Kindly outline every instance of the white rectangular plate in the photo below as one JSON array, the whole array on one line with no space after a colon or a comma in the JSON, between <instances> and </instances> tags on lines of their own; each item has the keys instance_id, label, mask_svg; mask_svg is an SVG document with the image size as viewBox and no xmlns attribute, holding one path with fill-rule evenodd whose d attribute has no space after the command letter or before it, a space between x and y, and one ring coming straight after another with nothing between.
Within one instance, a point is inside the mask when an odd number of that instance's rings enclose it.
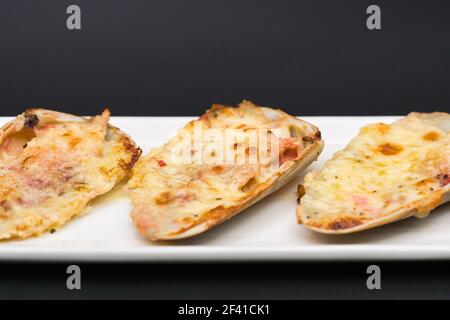
<instances>
[{"instance_id":1,"label":"white rectangular plate","mask_svg":"<svg viewBox=\"0 0 450 320\"><path fill-rule=\"evenodd\" d=\"M303 175L295 179L280 190L223 224L194 238L175 242L151 243L139 236L129 217L130 207L128 199L120 187L92 203L86 215L72 221L53 234L47 233L40 237L24 240L0 241L0 260L67 261L155 261L240 261L259 260L270 261L293 260L323 260L450 259L450 208L448 204L434 210L427 219L410 218L390 225L352 235L323 235L315 233L296 223L295 213L297 184L302 181ZM357 134L360 127L373 122L392 122L399 117L301 117L320 128L326 146L318 161L312 164L307 171L320 169L325 161L331 158L332 154L342 148ZM112 117L112 123L128 133L146 153L151 148L163 144L192 118L184 117ZM11 118L0 118L1 126Z\"/></svg>"}]
</instances>

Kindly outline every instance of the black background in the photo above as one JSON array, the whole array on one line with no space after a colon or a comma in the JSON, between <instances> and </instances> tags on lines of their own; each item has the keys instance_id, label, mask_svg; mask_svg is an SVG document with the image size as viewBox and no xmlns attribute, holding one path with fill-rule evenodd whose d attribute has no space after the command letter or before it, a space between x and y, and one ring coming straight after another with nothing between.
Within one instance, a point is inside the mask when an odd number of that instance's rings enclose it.
<instances>
[{"instance_id":1,"label":"black background","mask_svg":"<svg viewBox=\"0 0 450 320\"><path fill-rule=\"evenodd\" d=\"M0 4L0 115L14 115L29 107L42 106L79 114L93 114L108 106L115 115L198 115L213 102L235 104L245 98L262 105L275 106L298 115L353 115L404 114L410 111L450 111L449 73L450 69L450 1L303 1L209 0L95 1L91 0L63 1L2 0ZM156 298L225 299L350 298L450 298L450 264L446 262L419 263L407 262L382 263L370 261L362 263L198 264L120 264L112 265L82 264L83 290L74 292L66 289L66 264L0 264L0 298ZM367 266L373 263L382 265L382 291L368 291L365 285ZM366 7L374 2L382 8L382 30L370 31L365 28ZM71 4L78 4L82 11L82 31L67 31L65 9Z\"/></svg>"},{"instance_id":2,"label":"black background","mask_svg":"<svg viewBox=\"0 0 450 320\"><path fill-rule=\"evenodd\" d=\"M103 106L109 106L114 115L199 115L212 103L235 104L245 98L261 105L280 107L296 115L355 115L404 114L410 111L450 110L449 70L450 66L450 1L369 1L353 0L337 1L327 0L303 1L293 0L271 1L245 0L154 0L108 1L90 0L64 1L2 0L0 10L0 115L14 115L29 107L43 106L80 114L98 113ZM66 7L74 2L82 8L82 31L69 31L66 27ZM375 2L382 8L382 30L371 31L366 28L366 7Z\"/></svg>"},{"instance_id":3,"label":"black background","mask_svg":"<svg viewBox=\"0 0 450 320\"><path fill-rule=\"evenodd\" d=\"M47 299L200 299L332 299L450 299L450 275L448 262L423 263L419 262L386 262L368 261L363 263L270 263L170 264L79 264L81 271L81 290L68 290L66 286L66 269L70 262L66 264L0 264L0 299L20 299L24 298ZM367 276L366 269L373 262L381 267L381 290L368 290L366 284ZM356 308L341 308L337 306L336 313L355 312Z\"/></svg>"}]
</instances>

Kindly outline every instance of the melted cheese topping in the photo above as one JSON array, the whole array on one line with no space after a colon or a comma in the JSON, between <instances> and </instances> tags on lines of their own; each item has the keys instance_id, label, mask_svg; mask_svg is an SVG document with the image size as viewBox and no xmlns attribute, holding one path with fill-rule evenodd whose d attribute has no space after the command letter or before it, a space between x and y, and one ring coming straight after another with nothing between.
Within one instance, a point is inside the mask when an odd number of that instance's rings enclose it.
<instances>
[{"instance_id":1,"label":"melted cheese topping","mask_svg":"<svg viewBox=\"0 0 450 320\"><path fill-rule=\"evenodd\" d=\"M141 233L152 240L172 237L204 222L212 226L240 211L238 207L242 206L271 185L299 159L303 157L307 150L317 137L317 128L273 109L256 107L251 102L244 102L237 108L221 106L215 106L199 119L190 123L184 128L180 130L179 134L162 147L154 149L147 156L140 159L133 170L132 178L128 184L133 205L132 218ZM203 161L186 163L180 163L174 155L175 150L185 150L186 145L193 146L192 152L193 160L200 153L208 152L209 158L220 157L213 145L213 140L208 139L206 135L198 137L202 143L202 151L198 150L193 140L194 130L199 127L204 131L213 128L216 136L224 135L226 130L234 129L246 132L256 129L273 130L277 134L268 134L267 140L275 139L278 143L279 154L275 154L280 165L274 167L270 161L266 162L258 160L254 163L246 162L240 163L236 161L241 149L247 156L251 153L259 154L259 150L251 150L245 139L238 142L227 138L221 146L226 150L236 150L231 162L223 163L224 155L216 163ZM263 150L271 154L272 150Z\"/></svg>"},{"instance_id":2,"label":"melted cheese topping","mask_svg":"<svg viewBox=\"0 0 450 320\"><path fill-rule=\"evenodd\" d=\"M301 198L300 219L304 224L319 228L340 230L350 228L395 212L413 204L434 192L448 191L448 181L450 158L450 137L449 132L450 116L441 114L438 119L445 118L441 121L431 121L432 117L414 113L390 125L380 123L367 126L361 129L357 137L353 139L345 149L336 153L331 160L326 163L322 171L309 173L304 181L305 195ZM426 213L440 203L435 203L430 207L422 208L419 213Z\"/></svg>"},{"instance_id":3,"label":"melted cheese topping","mask_svg":"<svg viewBox=\"0 0 450 320\"><path fill-rule=\"evenodd\" d=\"M118 181L122 179L134 160L137 151L132 142L116 129L108 126L109 113L107 112L90 120L75 117L62 121L56 117L61 114L37 110L18 117L14 122L9 124L1 136L0 145L0 238L25 237L41 233L51 228L57 228L74 216L82 213L90 200L110 190ZM27 123L32 115L35 119L34 124Z\"/></svg>"}]
</instances>

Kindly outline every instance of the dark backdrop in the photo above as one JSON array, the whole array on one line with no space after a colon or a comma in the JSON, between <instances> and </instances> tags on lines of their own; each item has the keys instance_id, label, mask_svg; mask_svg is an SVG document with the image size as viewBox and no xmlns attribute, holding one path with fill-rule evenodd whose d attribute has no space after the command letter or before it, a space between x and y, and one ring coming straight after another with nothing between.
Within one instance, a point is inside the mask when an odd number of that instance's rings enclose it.
<instances>
[{"instance_id":1,"label":"dark backdrop","mask_svg":"<svg viewBox=\"0 0 450 320\"><path fill-rule=\"evenodd\" d=\"M245 98L262 105L277 106L297 115L355 115L402 114L412 111L450 110L449 72L450 68L450 1L363 1L359 0L327 1L190 0L112 1L87 0L65 1L2 0L0 4L0 115L14 115L31 106L44 106L80 114L99 112L102 107L109 106L114 115L195 115L201 113L212 103L234 104ZM374 2L382 9L382 31L369 31L366 27L366 7ZM69 31L66 27L66 7L77 3L82 9L82 31Z\"/></svg>"}]
</instances>

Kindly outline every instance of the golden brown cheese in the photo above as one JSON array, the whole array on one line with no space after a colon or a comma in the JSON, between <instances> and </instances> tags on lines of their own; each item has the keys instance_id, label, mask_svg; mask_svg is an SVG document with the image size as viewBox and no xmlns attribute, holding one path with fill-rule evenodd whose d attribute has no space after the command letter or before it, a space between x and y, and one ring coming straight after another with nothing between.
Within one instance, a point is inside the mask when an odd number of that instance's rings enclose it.
<instances>
[{"instance_id":1,"label":"golden brown cheese","mask_svg":"<svg viewBox=\"0 0 450 320\"><path fill-rule=\"evenodd\" d=\"M249 102L242 102L238 108L219 105L215 105L197 120L189 123L173 138L163 146L152 150L148 155L140 159L133 170L132 177L128 185L133 207L131 217L141 234L152 240L184 238L200 233L224 221L278 188L317 158L322 149L323 145L318 128L278 110L256 106ZM248 142L255 130L263 134L257 139L266 140L267 144L258 144L256 148ZM178 155L185 151L186 146L190 147L191 161L199 158L203 161L180 162ZM218 142L217 137L226 136L230 131L242 134L242 139L226 139ZM238 161L243 154L247 160L254 156L257 161ZM194 137L199 127L206 134ZM234 150L234 152L224 154L223 150ZM232 157L230 161L224 161L230 153ZM272 150L273 145L278 146L277 151ZM273 165L272 159L277 160L277 164ZM263 151L261 146L268 146ZM202 149L198 144L200 140Z\"/></svg>"},{"instance_id":2,"label":"golden brown cheese","mask_svg":"<svg viewBox=\"0 0 450 320\"><path fill-rule=\"evenodd\" d=\"M113 188L115 184L122 180L140 155L140 151L129 137L116 128L108 125L109 111L105 110L102 115L88 119L42 109L33 109L27 111L0 129L0 239L16 237L23 238L39 234L50 229L58 228L74 216L82 214L89 201Z\"/></svg>"},{"instance_id":3,"label":"golden brown cheese","mask_svg":"<svg viewBox=\"0 0 450 320\"><path fill-rule=\"evenodd\" d=\"M327 162L321 171L309 173L305 178L304 187L305 193L301 198L297 213L298 221L320 232L333 233L343 233L363 230L413 215L424 216L432 209L448 200L450 165L450 116L445 113L436 113L426 114L412 113L406 117L390 125L381 123L369 125L361 129L357 137L352 140L344 150L338 152Z\"/></svg>"}]
</instances>

